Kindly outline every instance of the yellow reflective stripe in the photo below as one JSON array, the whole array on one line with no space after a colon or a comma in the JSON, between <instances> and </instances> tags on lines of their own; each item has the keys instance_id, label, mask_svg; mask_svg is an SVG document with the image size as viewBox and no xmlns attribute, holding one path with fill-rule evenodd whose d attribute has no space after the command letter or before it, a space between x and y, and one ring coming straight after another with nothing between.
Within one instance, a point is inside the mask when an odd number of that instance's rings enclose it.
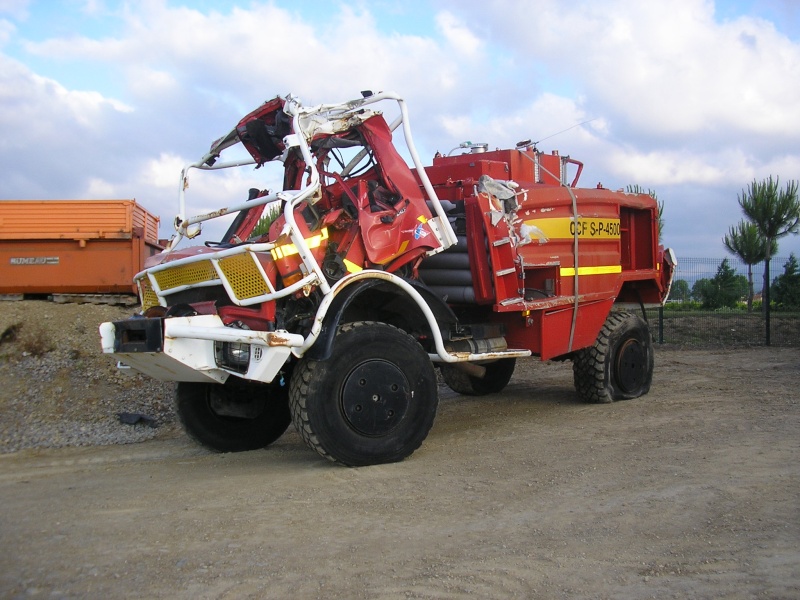
<instances>
[{"instance_id":1,"label":"yellow reflective stripe","mask_svg":"<svg viewBox=\"0 0 800 600\"><path fill-rule=\"evenodd\" d=\"M578 267L578 276L587 275L593 275L614 274L621 273L622 269L621 265L607 265L609 266L586 267ZM562 267L559 274L563 277L575 276L575 268Z\"/></svg>"},{"instance_id":2,"label":"yellow reflective stripe","mask_svg":"<svg viewBox=\"0 0 800 600\"><path fill-rule=\"evenodd\" d=\"M615 218L580 217L577 222L572 217L535 218L523 222L530 228L537 228L547 239L566 239L573 238L577 227L578 237L582 239L618 239L620 235L620 220Z\"/></svg>"},{"instance_id":3,"label":"yellow reflective stripe","mask_svg":"<svg viewBox=\"0 0 800 600\"><path fill-rule=\"evenodd\" d=\"M278 260L298 253L298 250L294 244L290 243L276 247L270 251L274 260ZM311 250L319 247L322 243L324 241L328 239L328 232L327 228L323 228L319 234L304 239Z\"/></svg>"},{"instance_id":4,"label":"yellow reflective stripe","mask_svg":"<svg viewBox=\"0 0 800 600\"><path fill-rule=\"evenodd\" d=\"M398 256L405 252L409 244L409 240L404 240L400 245L398 251L390 256L386 257L381 261L376 263L379 264L384 265L386 264Z\"/></svg>"},{"instance_id":5,"label":"yellow reflective stripe","mask_svg":"<svg viewBox=\"0 0 800 600\"><path fill-rule=\"evenodd\" d=\"M315 248L320 246L322 242L328 239L328 228L323 228L318 235L312 237L307 239L306 240L310 248Z\"/></svg>"},{"instance_id":6,"label":"yellow reflective stripe","mask_svg":"<svg viewBox=\"0 0 800 600\"><path fill-rule=\"evenodd\" d=\"M358 265L347 259L344 259L343 262L346 268L349 273L355 273L359 272L364 269Z\"/></svg>"}]
</instances>

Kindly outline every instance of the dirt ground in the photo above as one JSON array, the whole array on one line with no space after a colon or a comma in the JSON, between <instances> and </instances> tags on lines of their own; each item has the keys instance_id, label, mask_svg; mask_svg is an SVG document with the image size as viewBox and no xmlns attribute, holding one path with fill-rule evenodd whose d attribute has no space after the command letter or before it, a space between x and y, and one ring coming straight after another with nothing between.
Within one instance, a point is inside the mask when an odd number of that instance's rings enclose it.
<instances>
[{"instance_id":1,"label":"dirt ground","mask_svg":"<svg viewBox=\"0 0 800 600\"><path fill-rule=\"evenodd\" d=\"M5 598L685 598L800 598L800 350L758 348L737 351L657 350L655 383L647 397L608 405L586 405L576 401L570 363L522 362L504 393L472 399L442 389L438 419L422 448L401 464L353 469L330 464L305 447L293 429L266 450L235 454L212 454L169 427L152 440L128 445L31 449L0 455L0 597Z\"/></svg>"}]
</instances>

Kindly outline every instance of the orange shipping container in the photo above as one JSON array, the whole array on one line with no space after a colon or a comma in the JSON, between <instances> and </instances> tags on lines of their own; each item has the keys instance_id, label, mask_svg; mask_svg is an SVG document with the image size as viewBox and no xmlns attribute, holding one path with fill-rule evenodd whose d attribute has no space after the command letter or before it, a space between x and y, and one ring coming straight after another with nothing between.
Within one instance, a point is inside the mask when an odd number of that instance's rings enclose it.
<instances>
[{"instance_id":1,"label":"orange shipping container","mask_svg":"<svg viewBox=\"0 0 800 600\"><path fill-rule=\"evenodd\" d=\"M143 269L145 259L163 250L158 241L159 218L151 214L133 200L0 200L0 294L35 294L62 293L66 294L133 293L135 289L132 282L134 275Z\"/></svg>"}]
</instances>

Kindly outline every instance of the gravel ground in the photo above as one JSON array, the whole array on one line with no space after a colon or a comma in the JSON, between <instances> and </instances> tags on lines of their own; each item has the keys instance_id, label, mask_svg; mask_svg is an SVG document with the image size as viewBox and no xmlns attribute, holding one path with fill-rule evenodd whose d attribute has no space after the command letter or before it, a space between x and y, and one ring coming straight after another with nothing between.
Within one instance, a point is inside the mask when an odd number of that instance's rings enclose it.
<instances>
[{"instance_id":1,"label":"gravel ground","mask_svg":"<svg viewBox=\"0 0 800 600\"><path fill-rule=\"evenodd\" d=\"M3 342L1 435L7 448L24 445L31 449L0 454L0 548L0 598L74 598L255 599L537 598L606 600L656 598L795 600L800 597L800 438L800 348L676 351L657 348L653 388L644 398L604 405L583 404L575 396L570 363L521 361L508 387L499 394L467 398L441 388L437 420L422 447L402 463L350 469L329 463L307 448L293 428L267 449L231 454L209 453L175 430L170 413L169 387L142 380L122 380L99 353L95 326L115 311L24 302L3 312L38 316L48 332L63 328L66 344L42 358L24 355L23 339ZM118 424L117 411L144 411L158 419L158 429ZM86 447L35 448L31 446L123 442L160 436L142 443Z\"/></svg>"},{"instance_id":2,"label":"gravel ground","mask_svg":"<svg viewBox=\"0 0 800 600\"><path fill-rule=\"evenodd\" d=\"M128 444L176 434L179 430L172 406L173 384L160 382L138 375L122 375L113 360L103 355L100 349L98 326L102 321L124 319L134 313L135 308L86 304L56 304L43 299L0 303L0 438L0 454L31 448ZM133 413L147 418L135 424L121 423L119 413Z\"/></svg>"}]
</instances>

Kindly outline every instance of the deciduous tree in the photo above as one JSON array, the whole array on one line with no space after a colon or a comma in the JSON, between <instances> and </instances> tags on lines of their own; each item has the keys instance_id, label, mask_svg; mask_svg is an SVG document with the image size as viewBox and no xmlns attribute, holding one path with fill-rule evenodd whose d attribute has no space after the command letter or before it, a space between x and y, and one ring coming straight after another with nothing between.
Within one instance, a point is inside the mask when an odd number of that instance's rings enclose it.
<instances>
[{"instance_id":1,"label":"deciduous tree","mask_svg":"<svg viewBox=\"0 0 800 600\"><path fill-rule=\"evenodd\" d=\"M687 280L679 279L673 282L670 294L670 299L675 301L684 302L690 299L690 290Z\"/></svg>"}]
</instances>

